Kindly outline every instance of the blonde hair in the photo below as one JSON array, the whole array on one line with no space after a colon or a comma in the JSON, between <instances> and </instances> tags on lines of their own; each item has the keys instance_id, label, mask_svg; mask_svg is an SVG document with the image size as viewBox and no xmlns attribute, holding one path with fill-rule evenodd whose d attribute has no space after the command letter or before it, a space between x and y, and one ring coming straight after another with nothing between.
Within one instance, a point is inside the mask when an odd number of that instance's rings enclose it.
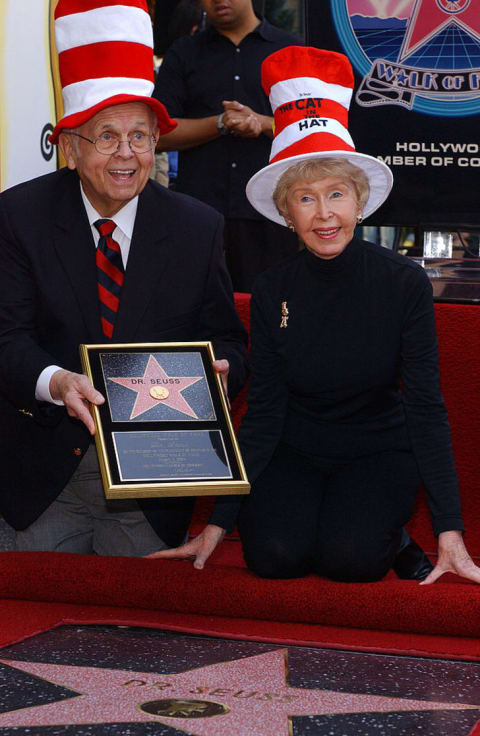
<instances>
[{"instance_id":1,"label":"blonde hair","mask_svg":"<svg viewBox=\"0 0 480 736\"><path fill-rule=\"evenodd\" d=\"M360 209L364 208L369 196L370 190L368 179L363 170L344 159L329 157L319 157L302 161L293 165L283 172L276 184L273 194L273 200L278 211L284 218L287 213L287 198L290 187L298 181L312 182L324 178L332 176L339 176L349 181L353 187Z\"/></svg>"}]
</instances>

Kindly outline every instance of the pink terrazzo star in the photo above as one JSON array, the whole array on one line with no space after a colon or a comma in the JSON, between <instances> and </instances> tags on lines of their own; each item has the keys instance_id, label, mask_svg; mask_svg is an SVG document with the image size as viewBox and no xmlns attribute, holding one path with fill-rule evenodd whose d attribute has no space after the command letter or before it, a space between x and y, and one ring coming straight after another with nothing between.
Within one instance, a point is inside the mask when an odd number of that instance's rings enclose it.
<instances>
[{"instance_id":1,"label":"pink terrazzo star","mask_svg":"<svg viewBox=\"0 0 480 736\"><path fill-rule=\"evenodd\" d=\"M169 675L123 670L70 666L3 660L5 664L80 693L71 699L0 714L0 728L7 727L138 722L160 722L195 736L224 736L228 734L247 736L260 733L264 736L288 736L291 731L291 717L299 715L320 715L371 712L456 710L477 709L478 705L450 703L289 687L287 650L277 650L259 655L193 669L183 673ZM173 702L178 717L161 715L153 716L143 710L153 701ZM207 716L219 703L221 714Z\"/></svg>"},{"instance_id":2,"label":"pink terrazzo star","mask_svg":"<svg viewBox=\"0 0 480 736\"><path fill-rule=\"evenodd\" d=\"M130 421L160 403L195 419L199 418L180 392L201 380L204 376L190 377L169 376L154 357L150 355L144 375L135 377L109 377L108 380L121 385L138 393L130 417ZM150 394L150 389L156 385L167 387L169 393L168 397L159 401Z\"/></svg>"}]
</instances>

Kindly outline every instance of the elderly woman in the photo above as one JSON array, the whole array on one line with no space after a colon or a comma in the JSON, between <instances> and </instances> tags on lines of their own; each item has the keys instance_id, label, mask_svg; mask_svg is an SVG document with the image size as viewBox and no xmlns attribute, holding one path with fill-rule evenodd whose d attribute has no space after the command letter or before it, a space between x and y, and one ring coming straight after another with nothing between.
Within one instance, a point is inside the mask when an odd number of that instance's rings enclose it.
<instances>
[{"instance_id":1,"label":"elderly woman","mask_svg":"<svg viewBox=\"0 0 480 736\"><path fill-rule=\"evenodd\" d=\"M262 214L295 230L306 247L300 254L260 275L253 292L251 317L252 373L247 412L240 433L240 443L252 491L242 505L238 521L246 563L251 570L264 577L297 577L313 572L340 581L373 581L382 578L392 566L400 577L432 582L449 569L480 583L480 573L464 547L459 494L447 416L440 390L431 284L422 268L408 259L355 237L355 226L387 198L393 180L387 166L373 158L356 152L346 127L346 111L354 82L348 60L342 55L315 49L290 47L275 53L263 63L263 82L275 112L275 135L270 163L250 180L246 195ZM405 531L421 481L426 488L434 529L439 541L439 558L435 569ZM223 498L202 535L179 551L196 557L199 568L234 519L235 503Z\"/></svg>"},{"instance_id":2,"label":"elderly woman","mask_svg":"<svg viewBox=\"0 0 480 736\"><path fill-rule=\"evenodd\" d=\"M248 410L241 432L241 444L253 490L241 512L239 526L247 565L263 577L295 577L314 571L336 580L365 581L381 579L392 566L402 578L424 579L432 569L422 552L402 529L410 518L421 479L428 490L435 533L440 536L441 548L461 546L462 519L447 417L440 393L431 289L423 268L385 249L360 241L353 234L368 201L370 188L366 172L347 160L333 157L311 158L293 164L279 177L272 199L287 224L295 229L305 245L304 253L260 277L252 299L252 349L253 371Z\"/></svg>"}]
</instances>

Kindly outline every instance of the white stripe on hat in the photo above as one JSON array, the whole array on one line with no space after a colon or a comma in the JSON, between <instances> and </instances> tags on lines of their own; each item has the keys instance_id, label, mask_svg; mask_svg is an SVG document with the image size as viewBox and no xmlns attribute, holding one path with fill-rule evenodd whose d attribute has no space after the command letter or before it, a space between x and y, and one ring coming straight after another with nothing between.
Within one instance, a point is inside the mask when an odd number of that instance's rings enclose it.
<instances>
[{"instance_id":1,"label":"white stripe on hat","mask_svg":"<svg viewBox=\"0 0 480 736\"><path fill-rule=\"evenodd\" d=\"M119 94L151 97L154 86L152 82L146 79L117 77L119 78L106 77L108 78L90 79L84 80L80 82L68 85L62 89L63 94L65 111L65 116L81 112L109 98Z\"/></svg>"},{"instance_id":2,"label":"white stripe on hat","mask_svg":"<svg viewBox=\"0 0 480 736\"><path fill-rule=\"evenodd\" d=\"M270 161L281 153L282 150L304 138L315 133L328 133L336 136L341 139L355 150L353 141L347 129L339 121L335 119L315 117L300 120L285 127L273 140ZM320 125L312 125L312 121L321 121Z\"/></svg>"},{"instance_id":3,"label":"white stripe on hat","mask_svg":"<svg viewBox=\"0 0 480 736\"><path fill-rule=\"evenodd\" d=\"M153 48L153 34L150 17L144 10L135 7L118 5L113 5L57 18L55 22L55 31L56 45L58 53L72 48L100 42L125 41L144 44Z\"/></svg>"},{"instance_id":4,"label":"white stripe on hat","mask_svg":"<svg viewBox=\"0 0 480 736\"><path fill-rule=\"evenodd\" d=\"M324 98L332 100L342 105L348 110L353 90L351 87L346 87L341 85L328 83L314 77L298 77L284 80L272 85L269 97L270 102L273 112L281 105L286 103L304 98Z\"/></svg>"}]
</instances>

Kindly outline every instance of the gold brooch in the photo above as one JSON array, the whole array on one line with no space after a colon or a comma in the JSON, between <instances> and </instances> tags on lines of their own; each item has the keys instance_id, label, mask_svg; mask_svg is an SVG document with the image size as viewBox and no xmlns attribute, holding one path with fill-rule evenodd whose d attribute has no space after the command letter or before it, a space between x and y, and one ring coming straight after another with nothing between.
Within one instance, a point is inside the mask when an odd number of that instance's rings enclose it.
<instances>
[{"instance_id":1,"label":"gold brooch","mask_svg":"<svg viewBox=\"0 0 480 736\"><path fill-rule=\"evenodd\" d=\"M287 328L288 324L287 325L289 313L287 306L287 301L283 301L281 307L281 312L282 316L281 319L280 328Z\"/></svg>"}]
</instances>

